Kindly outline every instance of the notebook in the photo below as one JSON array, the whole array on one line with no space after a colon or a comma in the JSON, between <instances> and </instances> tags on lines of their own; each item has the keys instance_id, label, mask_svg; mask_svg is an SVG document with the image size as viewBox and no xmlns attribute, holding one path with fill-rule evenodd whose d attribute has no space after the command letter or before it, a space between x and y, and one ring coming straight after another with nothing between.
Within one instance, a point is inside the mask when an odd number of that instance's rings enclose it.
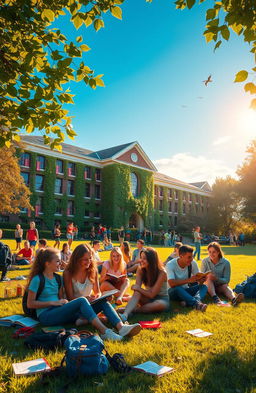
<instances>
[{"instance_id":1,"label":"notebook","mask_svg":"<svg viewBox=\"0 0 256 393\"><path fill-rule=\"evenodd\" d=\"M39 324L39 322L29 317L25 317L21 315L13 315L1 318L0 319L0 326L7 326L5 327L15 326L17 325L23 327L33 327Z\"/></svg>"},{"instance_id":2,"label":"notebook","mask_svg":"<svg viewBox=\"0 0 256 393\"><path fill-rule=\"evenodd\" d=\"M50 326L48 327L43 327L42 330L44 333L51 333L65 331L65 328L61 326Z\"/></svg>"},{"instance_id":3,"label":"notebook","mask_svg":"<svg viewBox=\"0 0 256 393\"><path fill-rule=\"evenodd\" d=\"M148 374L153 375L160 377L164 375L165 374L172 372L174 369L170 367L158 365L157 363L151 361L147 361L147 362L137 365L138 366L133 366L134 369L139 371L144 372Z\"/></svg>"},{"instance_id":4,"label":"notebook","mask_svg":"<svg viewBox=\"0 0 256 393\"><path fill-rule=\"evenodd\" d=\"M111 296L118 292L118 290L116 289L108 291L107 291L98 298L94 300L91 301L91 304L94 304L101 300Z\"/></svg>"},{"instance_id":5,"label":"notebook","mask_svg":"<svg viewBox=\"0 0 256 393\"><path fill-rule=\"evenodd\" d=\"M147 329L155 329L160 328L162 327L161 322L157 321L139 321L139 325L140 324L142 328Z\"/></svg>"},{"instance_id":6,"label":"notebook","mask_svg":"<svg viewBox=\"0 0 256 393\"><path fill-rule=\"evenodd\" d=\"M51 368L48 363L46 359L42 358L38 358L40 359L36 359L28 361L18 363L14 363L12 364L13 368L13 370L16 376L28 375L35 374L48 371L52 369Z\"/></svg>"},{"instance_id":7,"label":"notebook","mask_svg":"<svg viewBox=\"0 0 256 393\"><path fill-rule=\"evenodd\" d=\"M196 329L187 331L186 332L196 337L201 337L199 338L206 337L212 335L212 333L204 331L201 329Z\"/></svg>"}]
</instances>

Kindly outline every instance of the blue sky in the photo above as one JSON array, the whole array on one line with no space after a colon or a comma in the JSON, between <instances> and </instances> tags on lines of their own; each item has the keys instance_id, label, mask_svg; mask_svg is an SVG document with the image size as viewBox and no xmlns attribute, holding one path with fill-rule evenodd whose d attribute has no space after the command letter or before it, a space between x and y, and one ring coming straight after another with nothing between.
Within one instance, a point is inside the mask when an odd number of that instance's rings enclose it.
<instances>
[{"instance_id":1,"label":"blue sky","mask_svg":"<svg viewBox=\"0 0 256 393\"><path fill-rule=\"evenodd\" d=\"M75 105L69 107L70 113L74 118L73 125L78 135L73 143L94 150L137 140L162 173L187 181L207 180L212 182L216 176L223 176L234 173L237 167L244 160L246 147L256 132L256 117L249 112L250 97L243 92L242 84L233 84L234 76L240 69L249 69L253 64L253 58L249 53L248 45L233 34L229 42L222 45L217 51L213 53L213 44L206 44L203 34L205 23L205 4L183 11L176 10L172 0L155 0L150 4L142 0L127 0L123 5L123 20L119 21L110 15L105 17L105 28L96 33L93 28L80 28L77 33L72 25L59 21L59 25L70 39L74 34L83 35L85 43L91 47L91 51L85 54L85 62L99 74L104 74L105 88L98 88L94 91L83 84L71 84L70 88L75 95ZM202 83L211 73L213 82L206 87Z\"/></svg>"}]
</instances>

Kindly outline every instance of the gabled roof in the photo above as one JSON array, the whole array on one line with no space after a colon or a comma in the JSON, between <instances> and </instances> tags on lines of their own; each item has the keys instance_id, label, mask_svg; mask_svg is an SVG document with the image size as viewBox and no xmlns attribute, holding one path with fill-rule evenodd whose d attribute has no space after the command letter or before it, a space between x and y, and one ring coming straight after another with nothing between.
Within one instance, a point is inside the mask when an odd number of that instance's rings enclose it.
<instances>
[{"instance_id":1,"label":"gabled roof","mask_svg":"<svg viewBox=\"0 0 256 393\"><path fill-rule=\"evenodd\" d=\"M208 191L212 191L212 190L208 182L206 181L202 181L204 182L197 182L189 183L192 185L201 189L201 190Z\"/></svg>"},{"instance_id":2,"label":"gabled roof","mask_svg":"<svg viewBox=\"0 0 256 393\"><path fill-rule=\"evenodd\" d=\"M171 183L182 186L186 186L190 188L198 191L198 188L200 187L195 186L195 184L183 182L183 181L176 179L161 173L157 172L154 174L154 178L157 180L162 181L172 182Z\"/></svg>"},{"instance_id":3,"label":"gabled roof","mask_svg":"<svg viewBox=\"0 0 256 393\"><path fill-rule=\"evenodd\" d=\"M131 146L136 142L133 142L129 143L116 146L101 150L90 153L88 156L94 158L101 160L103 160L111 158L117 154L122 152L122 151L130 146Z\"/></svg>"},{"instance_id":4,"label":"gabled roof","mask_svg":"<svg viewBox=\"0 0 256 393\"><path fill-rule=\"evenodd\" d=\"M85 156L89 155L92 151L93 150L85 149L80 147L65 143L62 143L62 149L63 153L67 153L76 155ZM28 135L22 135L21 138L22 141L25 142L41 146L49 149L49 146L45 145L44 143L44 139L42 136Z\"/></svg>"}]
</instances>

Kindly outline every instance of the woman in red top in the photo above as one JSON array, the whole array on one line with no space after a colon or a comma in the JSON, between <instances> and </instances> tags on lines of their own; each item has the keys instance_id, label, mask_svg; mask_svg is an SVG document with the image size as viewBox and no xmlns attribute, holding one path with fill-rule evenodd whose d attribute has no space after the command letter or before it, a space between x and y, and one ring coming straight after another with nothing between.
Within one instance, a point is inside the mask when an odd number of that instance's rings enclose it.
<instances>
[{"instance_id":1,"label":"woman in red top","mask_svg":"<svg viewBox=\"0 0 256 393\"><path fill-rule=\"evenodd\" d=\"M73 222L70 222L67 226L67 231L66 235L68 240L68 242L69 247L70 249L73 241L74 231L74 227Z\"/></svg>"},{"instance_id":2,"label":"woman in red top","mask_svg":"<svg viewBox=\"0 0 256 393\"><path fill-rule=\"evenodd\" d=\"M16 264L19 265L28 265L32 263L32 259L33 251L31 247L30 246L29 241L26 240L24 243L24 248L20 250L16 256Z\"/></svg>"},{"instance_id":3,"label":"woman in red top","mask_svg":"<svg viewBox=\"0 0 256 393\"><path fill-rule=\"evenodd\" d=\"M29 228L26 235L26 239L29 241L30 247L34 250L36 245L39 238L38 230L36 229L35 222L31 221L33 222L30 222L30 230Z\"/></svg>"}]
</instances>

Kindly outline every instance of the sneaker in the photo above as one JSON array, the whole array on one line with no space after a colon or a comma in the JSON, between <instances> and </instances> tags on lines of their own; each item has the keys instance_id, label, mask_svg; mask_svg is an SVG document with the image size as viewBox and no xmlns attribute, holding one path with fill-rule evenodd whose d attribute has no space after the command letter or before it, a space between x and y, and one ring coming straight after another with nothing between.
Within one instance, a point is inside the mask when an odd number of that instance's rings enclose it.
<instances>
[{"instance_id":1,"label":"sneaker","mask_svg":"<svg viewBox=\"0 0 256 393\"><path fill-rule=\"evenodd\" d=\"M232 299L231 304L234 306L236 306L244 300L244 294L242 293L238 293L240 294L237 294L235 298Z\"/></svg>"},{"instance_id":2,"label":"sneaker","mask_svg":"<svg viewBox=\"0 0 256 393\"><path fill-rule=\"evenodd\" d=\"M222 302L220 298L216 295L212 297L213 303L217 305L222 304Z\"/></svg>"},{"instance_id":3,"label":"sneaker","mask_svg":"<svg viewBox=\"0 0 256 393\"><path fill-rule=\"evenodd\" d=\"M110 329L107 329L106 328L105 333L100 335L103 340L116 341L120 341L124 338L121 335L117 334Z\"/></svg>"},{"instance_id":4,"label":"sneaker","mask_svg":"<svg viewBox=\"0 0 256 393\"><path fill-rule=\"evenodd\" d=\"M6 282L11 281L11 279L7 277L4 278L0 281L5 281Z\"/></svg>"},{"instance_id":5,"label":"sneaker","mask_svg":"<svg viewBox=\"0 0 256 393\"><path fill-rule=\"evenodd\" d=\"M202 312L205 312L207 308L207 304L201 303L202 302L197 302L195 306L195 309Z\"/></svg>"},{"instance_id":6,"label":"sneaker","mask_svg":"<svg viewBox=\"0 0 256 393\"><path fill-rule=\"evenodd\" d=\"M123 325L121 329L119 331L119 335L123 337L126 336L132 337L133 336L137 335L142 329L141 325L138 323L130 325L129 324L125 325Z\"/></svg>"}]
</instances>

